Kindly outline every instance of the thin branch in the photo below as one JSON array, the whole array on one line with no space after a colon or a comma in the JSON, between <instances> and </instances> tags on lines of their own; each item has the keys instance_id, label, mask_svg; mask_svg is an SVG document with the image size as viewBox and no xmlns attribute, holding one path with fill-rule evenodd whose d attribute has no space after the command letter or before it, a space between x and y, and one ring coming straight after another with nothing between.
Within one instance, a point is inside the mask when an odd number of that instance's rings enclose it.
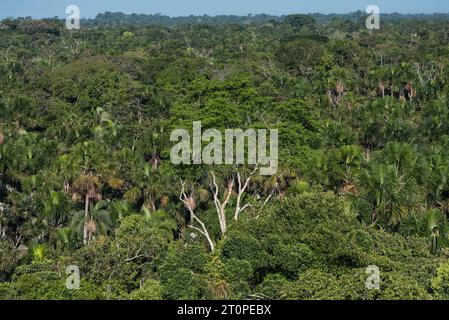
<instances>
[{"instance_id":1,"label":"thin branch","mask_svg":"<svg viewBox=\"0 0 449 320\"><path fill-rule=\"evenodd\" d=\"M238 190L236 206L234 214L234 220L237 221L241 212L242 212L250 205L244 205L242 208L241 205L242 196L247 189L252 178L258 170L259 166L257 165L249 175L242 187L242 181L241 177L240 172L237 172Z\"/></svg>"},{"instance_id":2,"label":"thin branch","mask_svg":"<svg viewBox=\"0 0 449 320\"><path fill-rule=\"evenodd\" d=\"M204 236L205 236L209 244L210 248L212 252L215 250L215 245L204 223L195 215L193 206L192 202L193 196L187 197L186 193L185 192L185 182L181 179L180 178L181 184L181 192L179 198L184 205L189 211L192 220L197 223L201 226L201 229L191 224L187 227L189 227L199 232Z\"/></svg>"},{"instance_id":3,"label":"thin branch","mask_svg":"<svg viewBox=\"0 0 449 320\"><path fill-rule=\"evenodd\" d=\"M214 202L219 220L221 233L223 237L227 231L226 212L226 207L231 197L234 184L234 181L232 180L228 182L228 186L225 192L223 202L221 202L218 195L219 191L218 185L216 181L216 177L213 171L210 172L213 178L211 188L213 192Z\"/></svg>"},{"instance_id":4,"label":"thin branch","mask_svg":"<svg viewBox=\"0 0 449 320\"><path fill-rule=\"evenodd\" d=\"M130 258L128 258L124 261L127 262L129 262L134 260L145 256L144 254L139 254L142 250L144 248L140 248L137 252L135 256Z\"/></svg>"}]
</instances>

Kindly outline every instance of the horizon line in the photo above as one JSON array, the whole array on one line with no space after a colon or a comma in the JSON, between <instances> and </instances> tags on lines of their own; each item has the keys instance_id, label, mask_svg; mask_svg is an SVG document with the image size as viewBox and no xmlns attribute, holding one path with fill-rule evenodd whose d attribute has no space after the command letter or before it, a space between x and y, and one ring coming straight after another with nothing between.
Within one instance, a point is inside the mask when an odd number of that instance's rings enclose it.
<instances>
[{"instance_id":1,"label":"horizon line","mask_svg":"<svg viewBox=\"0 0 449 320\"><path fill-rule=\"evenodd\" d=\"M206 14L208 13L200 14L178 15L172 15L159 12L152 13L138 12L131 12L129 13L121 11L107 11L99 12L92 16L81 16L81 19L95 19L99 15L109 13L116 14L121 13L125 15L140 15L155 16L157 15L165 17L174 18L201 17L217 17L224 16L247 17L264 15L276 17L284 17L290 15L298 14L311 15L322 15L326 16L337 15L347 15L356 13L361 12L365 13L365 10L355 10L357 11L341 12L340 13L334 12L325 13L321 12L295 12L280 14L272 14L263 12L261 13L254 13L240 14L234 13L212 14ZM380 15L391 15L395 14L402 15L421 15L425 16L438 15L449 15L449 11L447 12L438 12L438 11L430 13L418 12L404 12L392 11L390 12L381 12ZM15 19L26 18L30 18L38 20L41 19L50 19L55 18L64 19L67 17L59 15L53 16L46 16L19 15L15 16L0 16L0 20L11 18Z\"/></svg>"}]
</instances>

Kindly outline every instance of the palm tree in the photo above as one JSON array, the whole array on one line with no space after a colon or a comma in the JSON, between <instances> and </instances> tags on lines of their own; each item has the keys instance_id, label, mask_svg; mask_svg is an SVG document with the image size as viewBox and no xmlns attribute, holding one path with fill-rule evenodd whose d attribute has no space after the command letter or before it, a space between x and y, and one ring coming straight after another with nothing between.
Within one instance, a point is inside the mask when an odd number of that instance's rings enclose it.
<instances>
[{"instance_id":1,"label":"palm tree","mask_svg":"<svg viewBox=\"0 0 449 320\"><path fill-rule=\"evenodd\" d=\"M261 176L254 176L253 180L255 184L259 185L263 195L270 198L275 195L279 195L281 198L285 197L285 194L290 182L294 180L297 175L294 169L287 167L278 168L277 172L273 175L265 178ZM250 174L250 171L245 174L247 175ZM257 185L252 188L257 189Z\"/></svg>"},{"instance_id":2,"label":"palm tree","mask_svg":"<svg viewBox=\"0 0 449 320\"><path fill-rule=\"evenodd\" d=\"M350 190L354 190L355 170L359 168L363 161L363 152L360 147L352 145L346 145L334 150L331 155L330 160L329 168L333 186L343 193Z\"/></svg>"},{"instance_id":3,"label":"palm tree","mask_svg":"<svg viewBox=\"0 0 449 320\"><path fill-rule=\"evenodd\" d=\"M385 162L396 166L397 170L401 173L415 174L420 165L425 166L421 161L422 159L412 146L408 144L394 142L390 142L385 145L385 147L379 155L380 158ZM422 175L422 170L419 174Z\"/></svg>"},{"instance_id":4,"label":"palm tree","mask_svg":"<svg viewBox=\"0 0 449 320\"><path fill-rule=\"evenodd\" d=\"M36 262L44 262L45 260L45 256L47 249L46 245L44 244L40 244L36 243L31 246L31 252L33 257L33 261Z\"/></svg>"},{"instance_id":5,"label":"palm tree","mask_svg":"<svg viewBox=\"0 0 449 320\"><path fill-rule=\"evenodd\" d=\"M93 131L98 138L103 139L106 137L110 137L115 138L120 127L117 123L114 122L110 114L99 106L94 114L95 124Z\"/></svg>"},{"instance_id":6,"label":"palm tree","mask_svg":"<svg viewBox=\"0 0 449 320\"><path fill-rule=\"evenodd\" d=\"M71 207L70 201L68 197L62 192L55 191L51 190L49 194L40 194L40 201L41 211L43 218L47 221L49 225L55 228L61 226L67 221Z\"/></svg>"},{"instance_id":7,"label":"palm tree","mask_svg":"<svg viewBox=\"0 0 449 320\"><path fill-rule=\"evenodd\" d=\"M82 143L77 144L71 148L70 153L62 155L59 159L59 167L60 175L67 179L71 179L77 177L81 172L85 175L91 172L107 172L108 166L111 162L105 161L106 152L103 145L94 141L87 141Z\"/></svg>"},{"instance_id":8,"label":"palm tree","mask_svg":"<svg viewBox=\"0 0 449 320\"><path fill-rule=\"evenodd\" d=\"M444 214L440 210L436 209L433 209L428 212L426 216L427 224L427 230L430 235L430 249L432 254L437 254L443 247L447 246L449 242L447 235L447 227Z\"/></svg>"},{"instance_id":9,"label":"palm tree","mask_svg":"<svg viewBox=\"0 0 449 320\"><path fill-rule=\"evenodd\" d=\"M448 166L447 157L444 153L444 149L441 147L434 147L432 146L428 155L426 158L427 160L427 167L429 172L426 183L427 199L427 203L429 207L436 206L444 208L447 200L445 199L444 194L447 188L447 184L449 180L449 170Z\"/></svg>"},{"instance_id":10,"label":"palm tree","mask_svg":"<svg viewBox=\"0 0 449 320\"><path fill-rule=\"evenodd\" d=\"M400 232L407 236L416 235L429 238L429 247L431 254L436 255L441 251L441 249L449 245L448 230L445 216L441 210L437 209L431 209L422 214L413 214L407 219L403 223L400 228Z\"/></svg>"},{"instance_id":11,"label":"palm tree","mask_svg":"<svg viewBox=\"0 0 449 320\"><path fill-rule=\"evenodd\" d=\"M85 211L79 211L75 213L72 219L72 227L80 233L80 235L82 231L83 237L83 245L89 244L92 239L97 235L106 235L110 229L112 225L109 212L106 209L108 205L108 201L103 200L90 207L90 211L86 217Z\"/></svg>"},{"instance_id":12,"label":"palm tree","mask_svg":"<svg viewBox=\"0 0 449 320\"><path fill-rule=\"evenodd\" d=\"M71 228L67 227L62 227L64 228L59 228L54 232L50 241L52 243L56 246L57 249L62 250L70 249L74 247L76 237L77 237L76 233Z\"/></svg>"},{"instance_id":13,"label":"palm tree","mask_svg":"<svg viewBox=\"0 0 449 320\"><path fill-rule=\"evenodd\" d=\"M169 241L173 239L174 233L177 229L177 223L173 218L169 216L167 212L163 210L159 210L152 212L147 208L143 205L142 210L145 215L147 222L151 223L151 228L158 234L162 236Z\"/></svg>"},{"instance_id":14,"label":"palm tree","mask_svg":"<svg viewBox=\"0 0 449 320\"><path fill-rule=\"evenodd\" d=\"M401 175L396 166L392 165L375 164L370 168L363 171L359 178L359 185L361 189L361 194L356 200L363 203L369 208L371 216L371 223L375 225L380 217L384 219L392 226L397 228L403 219L420 210L421 204L422 193L413 178Z\"/></svg>"},{"instance_id":15,"label":"palm tree","mask_svg":"<svg viewBox=\"0 0 449 320\"><path fill-rule=\"evenodd\" d=\"M113 200L110 205L110 209L112 218L113 218L113 222L120 220L134 213L133 207L131 203L126 200L121 200L123 201L117 200Z\"/></svg>"},{"instance_id":16,"label":"palm tree","mask_svg":"<svg viewBox=\"0 0 449 320\"><path fill-rule=\"evenodd\" d=\"M100 181L99 177L95 175L91 172L80 175L74 183L74 188L75 192L72 198L77 199L79 193L84 199L84 209L83 240L83 244L86 245L89 239L89 233L92 234L94 226L92 222L92 216L89 215L90 203L91 199L101 200L101 194L99 193Z\"/></svg>"}]
</instances>

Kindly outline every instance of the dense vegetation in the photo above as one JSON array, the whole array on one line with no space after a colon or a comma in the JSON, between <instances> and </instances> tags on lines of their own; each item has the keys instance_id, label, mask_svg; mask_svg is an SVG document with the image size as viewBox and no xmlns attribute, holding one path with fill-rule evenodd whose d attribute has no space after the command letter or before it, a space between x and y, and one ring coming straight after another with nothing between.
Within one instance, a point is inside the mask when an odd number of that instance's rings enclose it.
<instances>
[{"instance_id":1,"label":"dense vegetation","mask_svg":"<svg viewBox=\"0 0 449 320\"><path fill-rule=\"evenodd\" d=\"M363 14L353 16L333 16L327 19L300 15L276 18L210 23L195 23L132 25L112 21L124 15L101 16L79 30L67 31L59 20L6 19L0 28L0 299L445 299L449 298L448 230L449 200L449 21L448 17L392 17L382 21L381 30L366 31ZM170 134L174 128L192 129L192 121L202 121L204 128L279 128L279 171L272 177L259 176L251 166L176 166L170 162ZM80 290L66 289L66 267L76 264L82 273ZM365 285L367 266L377 265L381 273L380 290L368 290Z\"/></svg>"}]
</instances>

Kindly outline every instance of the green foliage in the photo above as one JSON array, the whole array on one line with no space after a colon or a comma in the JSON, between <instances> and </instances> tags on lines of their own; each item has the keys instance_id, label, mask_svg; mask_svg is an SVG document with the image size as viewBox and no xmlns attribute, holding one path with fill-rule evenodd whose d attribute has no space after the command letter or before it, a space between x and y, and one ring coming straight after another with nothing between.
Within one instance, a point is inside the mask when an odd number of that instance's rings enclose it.
<instances>
[{"instance_id":1,"label":"green foliage","mask_svg":"<svg viewBox=\"0 0 449 320\"><path fill-rule=\"evenodd\" d=\"M162 300L163 294L163 289L159 282L153 279L148 279L141 288L130 293L127 298L130 300Z\"/></svg>"},{"instance_id":2,"label":"green foliage","mask_svg":"<svg viewBox=\"0 0 449 320\"><path fill-rule=\"evenodd\" d=\"M205 293L205 280L202 276L208 261L208 257L204 249L204 248L196 246L188 246L184 249L178 246L171 246L164 262L161 266L158 273L161 279L161 283L164 289L164 297L168 299L180 300L187 299L200 299Z\"/></svg>"},{"instance_id":3,"label":"green foliage","mask_svg":"<svg viewBox=\"0 0 449 320\"><path fill-rule=\"evenodd\" d=\"M34 263L31 265L16 271L13 276L13 282L0 285L0 299L5 300L91 300L104 298L103 291L95 286L91 283L85 281L81 281L79 289L67 289L66 284L65 277L55 270L51 263Z\"/></svg>"},{"instance_id":4,"label":"green foliage","mask_svg":"<svg viewBox=\"0 0 449 320\"><path fill-rule=\"evenodd\" d=\"M182 17L106 13L84 22L81 31L67 32L60 20L6 19L0 23L0 277L0 299L374 299L448 299L447 280L449 192L449 60L447 15L411 16L383 15L383 29L367 33L362 12L345 15L323 15ZM264 178L247 166L174 166L170 160L172 130L184 128L191 132L193 121L201 121L204 129L279 129L279 169L275 175ZM217 175L220 201L230 195L225 211L227 231L220 230L210 171ZM65 268L70 265L78 266L81 273L81 290L67 290ZM365 288L367 266L378 265L381 279L379 291ZM180 177L186 184L187 205L180 201ZM238 174L249 183L239 199ZM233 220L239 200L242 212ZM222 194L223 187L232 185L232 191Z\"/></svg>"},{"instance_id":5,"label":"green foliage","mask_svg":"<svg viewBox=\"0 0 449 320\"><path fill-rule=\"evenodd\" d=\"M449 296L449 266L447 263L443 263L437 270L436 274L432 279L431 285L432 289L437 297L442 299L447 300Z\"/></svg>"},{"instance_id":6,"label":"green foliage","mask_svg":"<svg viewBox=\"0 0 449 320\"><path fill-rule=\"evenodd\" d=\"M285 19L285 23L289 24L291 26L295 29L298 30L304 27L310 28L314 26L315 24L315 20L312 16L299 14L294 14L296 15L288 15Z\"/></svg>"}]
</instances>

